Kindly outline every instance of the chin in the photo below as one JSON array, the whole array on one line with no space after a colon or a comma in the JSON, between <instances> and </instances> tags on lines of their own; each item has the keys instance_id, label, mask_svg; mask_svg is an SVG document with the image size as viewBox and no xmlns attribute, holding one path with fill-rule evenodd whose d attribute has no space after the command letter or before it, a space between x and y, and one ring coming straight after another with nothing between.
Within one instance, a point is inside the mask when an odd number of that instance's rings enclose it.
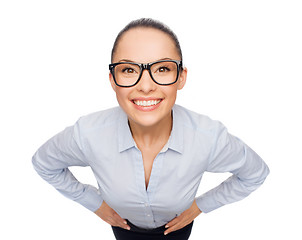
<instances>
[{"instance_id":1,"label":"chin","mask_svg":"<svg viewBox=\"0 0 302 240\"><path fill-rule=\"evenodd\" d=\"M149 118L143 117L139 118L140 119L136 118L131 118L131 121L134 123L143 127L151 127L156 125L160 122L159 118L157 121L154 117L147 117Z\"/></svg>"}]
</instances>

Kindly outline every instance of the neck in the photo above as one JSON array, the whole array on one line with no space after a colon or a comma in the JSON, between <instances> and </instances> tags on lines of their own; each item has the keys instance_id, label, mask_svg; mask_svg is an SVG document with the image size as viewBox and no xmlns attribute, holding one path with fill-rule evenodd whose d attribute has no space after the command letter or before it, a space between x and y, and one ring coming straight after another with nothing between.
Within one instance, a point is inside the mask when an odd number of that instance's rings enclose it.
<instances>
[{"instance_id":1,"label":"neck","mask_svg":"<svg viewBox=\"0 0 302 240\"><path fill-rule=\"evenodd\" d=\"M163 145L168 141L172 128L172 111L169 115L156 124L151 126L143 126L136 123L129 119L129 124L133 138L140 149L140 147L151 147L158 144Z\"/></svg>"}]
</instances>

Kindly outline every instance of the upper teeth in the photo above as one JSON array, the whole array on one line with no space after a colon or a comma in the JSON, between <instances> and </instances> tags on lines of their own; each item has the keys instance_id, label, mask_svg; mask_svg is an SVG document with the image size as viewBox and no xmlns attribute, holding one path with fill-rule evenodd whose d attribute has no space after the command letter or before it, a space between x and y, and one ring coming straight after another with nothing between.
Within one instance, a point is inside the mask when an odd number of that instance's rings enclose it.
<instances>
[{"instance_id":1,"label":"upper teeth","mask_svg":"<svg viewBox=\"0 0 302 240\"><path fill-rule=\"evenodd\" d=\"M135 104L141 106L150 106L158 104L161 100L153 100L145 101L141 101L137 100L139 101L134 101Z\"/></svg>"}]
</instances>

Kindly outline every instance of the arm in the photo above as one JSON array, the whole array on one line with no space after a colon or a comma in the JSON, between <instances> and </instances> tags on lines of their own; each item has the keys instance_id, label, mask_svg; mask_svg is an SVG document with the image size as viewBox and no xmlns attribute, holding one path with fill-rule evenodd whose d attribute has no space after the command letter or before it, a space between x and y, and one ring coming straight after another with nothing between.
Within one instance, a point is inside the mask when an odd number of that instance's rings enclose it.
<instances>
[{"instance_id":1,"label":"arm","mask_svg":"<svg viewBox=\"0 0 302 240\"><path fill-rule=\"evenodd\" d=\"M99 191L93 186L80 183L73 175L68 168L71 166L88 166L83 152L83 148L80 140L78 127L76 124L75 126L67 128L49 140L42 146L38 150L33 156L32 161L34 168L41 177L59 191L63 195L79 203L91 211L96 211L101 205L103 201Z\"/></svg>"},{"instance_id":2,"label":"arm","mask_svg":"<svg viewBox=\"0 0 302 240\"><path fill-rule=\"evenodd\" d=\"M212 172L230 172L234 174L225 181L215 188L196 198L196 202L200 210L207 213L224 205L238 201L246 197L263 183L269 173L269 168L259 156L250 148L239 139L228 133L226 128L222 125L220 125L216 135L216 142L213 149L212 154L209 160L207 171Z\"/></svg>"},{"instance_id":3,"label":"arm","mask_svg":"<svg viewBox=\"0 0 302 240\"><path fill-rule=\"evenodd\" d=\"M175 218L167 224L165 234L175 231L184 227L190 223L202 212L207 213L224 205L241 200L255 190L262 184L269 173L269 169L262 159L251 149L239 139L229 134L224 126L220 125L216 135L216 140L209 161L207 171L212 172L230 172L234 174L231 177L215 188L195 199L190 208L186 210L179 216Z\"/></svg>"}]
</instances>

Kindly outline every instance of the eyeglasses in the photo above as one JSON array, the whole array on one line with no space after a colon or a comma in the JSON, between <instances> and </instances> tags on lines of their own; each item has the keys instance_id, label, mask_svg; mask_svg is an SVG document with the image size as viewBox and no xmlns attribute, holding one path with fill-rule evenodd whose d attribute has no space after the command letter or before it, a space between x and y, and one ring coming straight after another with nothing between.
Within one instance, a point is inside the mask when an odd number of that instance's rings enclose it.
<instances>
[{"instance_id":1,"label":"eyeglasses","mask_svg":"<svg viewBox=\"0 0 302 240\"><path fill-rule=\"evenodd\" d=\"M142 74L145 69L148 70L151 77L154 82L160 85L170 85L175 83L178 79L179 73L182 68L182 61L178 60L162 60L145 64L141 63L125 62L121 62L109 64L109 69L113 77L114 81L117 86L124 87L131 87L136 85L140 81Z\"/></svg>"}]
</instances>

